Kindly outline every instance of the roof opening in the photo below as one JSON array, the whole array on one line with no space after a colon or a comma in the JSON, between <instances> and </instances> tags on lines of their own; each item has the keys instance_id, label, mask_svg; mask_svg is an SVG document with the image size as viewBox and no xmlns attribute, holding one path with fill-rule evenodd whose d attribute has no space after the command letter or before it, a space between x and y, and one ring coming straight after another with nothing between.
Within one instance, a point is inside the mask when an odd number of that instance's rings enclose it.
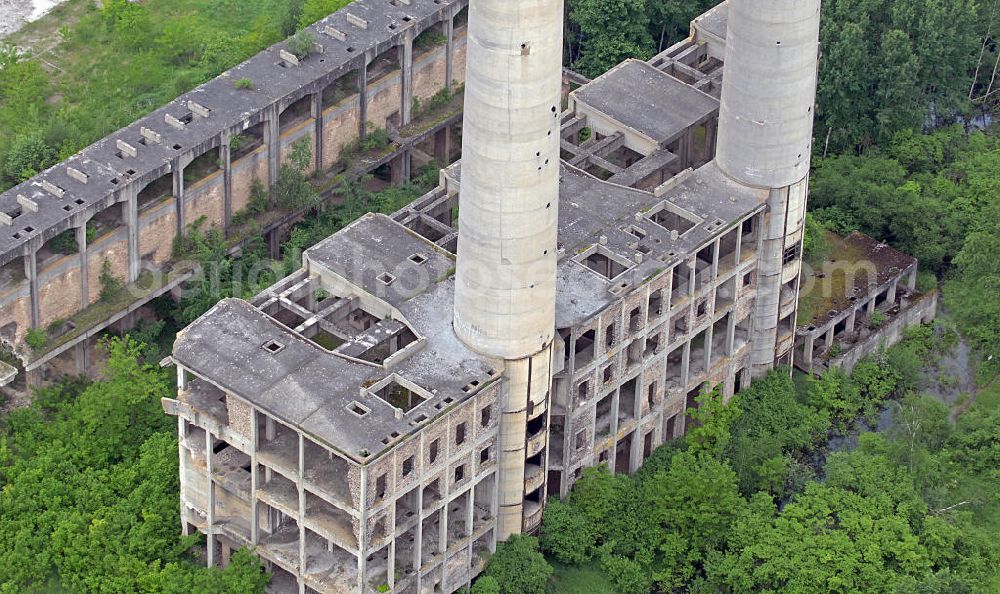
<instances>
[{"instance_id":1,"label":"roof opening","mask_svg":"<svg viewBox=\"0 0 1000 594\"><path fill-rule=\"evenodd\" d=\"M384 401L393 406L407 412L426 400L424 396L417 391L407 386L405 386L394 379L373 393Z\"/></svg>"},{"instance_id":2,"label":"roof opening","mask_svg":"<svg viewBox=\"0 0 1000 594\"><path fill-rule=\"evenodd\" d=\"M360 417L367 415L370 411L368 408L357 402L353 401L347 407L349 411Z\"/></svg>"},{"instance_id":3,"label":"roof opening","mask_svg":"<svg viewBox=\"0 0 1000 594\"><path fill-rule=\"evenodd\" d=\"M701 219L692 214L683 212L680 208L664 202L656 209L650 212L647 216L649 220L659 225L668 231L682 235L702 222Z\"/></svg>"},{"instance_id":4,"label":"roof opening","mask_svg":"<svg viewBox=\"0 0 1000 594\"><path fill-rule=\"evenodd\" d=\"M285 345L275 340L270 340L262 345L262 348L267 351L273 353L277 353L281 351L285 346Z\"/></svg>"}]
</instances>

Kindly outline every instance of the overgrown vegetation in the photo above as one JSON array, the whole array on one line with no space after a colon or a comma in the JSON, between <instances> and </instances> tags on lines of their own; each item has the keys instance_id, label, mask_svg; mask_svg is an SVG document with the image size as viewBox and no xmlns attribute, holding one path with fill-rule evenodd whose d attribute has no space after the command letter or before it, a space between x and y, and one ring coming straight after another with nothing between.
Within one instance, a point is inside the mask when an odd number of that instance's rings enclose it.
<instances>
[{"instance_id":1,"label":"overgrown vegetation","mask_svg":"<svg viewBox=\"0 0 1000 594\"><path fill-rule=\"evenodd\" d=\"M931 398L913 393L922 363L955 344L948 333L927 327L914 330L905 342L859 365L851 377L838 373L792 381L786 369L775 371L723 405L716 392L704 394L686 438L660 447L635 476L611 475L604 466L586 469L566 502L551 501L544 514L540 543L547 556L561 568L599 568L617 593L638 594L645 592L951 592L988 593L1000 589L1000 547L992 536L1000 529L1000 481L995 436L1000 434L1000 396L984 396L952 426L948 408ZM856 449L817 456L831 436L843 435L858 417L875 417L892 397L895 425L885 433L862 433ZM498 580L498 592L509 594L522 591L505 585L509 574L486 570ZM519 552L532 567L531 551L521 546Z\"/></svg>"},{"instance_id":2,"label":"overgrown vegetation","mask_svg":"<svg viewBox=\"0 0 1000 594\"><path fill-rule=\"evenodd\" d=\"M62 40L41 59L29 53L21 56L10 46L0 47L0 190L26 179L102 137L126 125L200 83L206 81L294 32L304 6L302 0L153 0L137 4L123 0L106 0L100 10L91 0L70 0L59 12L73 15L58 32ZM56 20L45 19L10 38L15 44ZM305 7L314 7L319 3L309 0Z\"/></svg>"},{"instance_id":3,"label":"overgrown vegetation","mask_svg":"<svg viewBox=\"0 0 1000 594\"><path fill-rule=\"evenodd\" d=\"M77 378L39 391L30 408L13 411L0 423L0 593L69 591L105 593L136 592L164 593L213 592L248 593L263 592L267 578L255 556L244 550L234 553L231 565L224 570L207 569L187 552L201 537L179 537L177 440L175 423L161 411L160 398L173 395L170 373L140 361L142 346L133 340L114 338L105 344L109 355L104 380L91 383Z\"/></svg>"}]
</instances>

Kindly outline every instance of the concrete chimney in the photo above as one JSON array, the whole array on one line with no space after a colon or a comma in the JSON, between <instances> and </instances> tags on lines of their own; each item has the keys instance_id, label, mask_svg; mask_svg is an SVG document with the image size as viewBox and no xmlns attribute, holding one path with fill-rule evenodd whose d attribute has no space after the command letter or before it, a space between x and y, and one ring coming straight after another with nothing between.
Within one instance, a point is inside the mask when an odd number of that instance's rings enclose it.
<instances>
[{"instance_id":1,"label":"concrete chimney","mask_svg":"<svg viewBox=\"0 0 1000 594\"><path fill-rule=\"evenodd\" d=\"M524 519L526 421L546 412L551 379L549 368L554 329L560 151L559 147L563 0L470 0L461 171L458 251L453 326L459 338L475 351L503 362L505 393L501 404L499 538L521 532Z\"/></svg>"},{"instance_id":2,"label":"concrete chimney","mask_svg":"<svg viewBox=\"0 0 1000 594\"><path fill-rule=\"evenodd\" d=\"M808 184L817 75L820 14L820 0L730 0L716 163L731 178L747 186L770 190L764 226L755 230L763 235L758 278L758 295L751 322L751 362L753 375L762 375L778 361L791 363L789 335L794 333L799 274L801 270L801 249Z\"/></svg>"}]
</instances>

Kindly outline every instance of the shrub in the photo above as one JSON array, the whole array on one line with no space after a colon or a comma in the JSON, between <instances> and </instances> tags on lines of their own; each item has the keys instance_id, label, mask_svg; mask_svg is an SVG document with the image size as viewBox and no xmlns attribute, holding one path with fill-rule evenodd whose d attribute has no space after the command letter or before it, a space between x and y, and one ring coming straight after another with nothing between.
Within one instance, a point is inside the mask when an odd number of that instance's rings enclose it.
<instances>
[{"instance_id":1,"label":"shrub","mask_svg":"<svg viewBox=\"0 0 1000 594\"><path fill-rule=\"evenodd\" d=\"M31 349L36 351L44 347L48 340L46 332L42 329L37 328L33 328L28 330L25 337L25 341Z\"/></svg>"},{"instance_id":2,"label":"shrub","mask_svg":"<svg viewBox=\"0 0 1000 594\"><path fill-rule=\"evenodd\" d=\"M301 30L294 35L289 39L287 44L289 51L293 53L297 58L302 59L307 57L315 51L315 45L316 41L313 32L306 30Z\"/></svg>"},{"instance_id":3,"label":"shrub","mask_svg":"<svg viewBox=\"0 0 1000 594\"><path fill-rule=\"evenodd\" d=\"M99 277L100 287L99 299L104 302L110 301L119 295L123 288L121 281L113 275L110 261L105 259L102 264L101 272Z\"/></svg>"},{"instance_id":4,"label":"shrub","mask_svg":"<svg viewBox=\"0 0 1000 594\"><path fill-rule=\"evenodd\" d=\"M234 88L240 90L251 90L255 87L253 81L249 78L244 77L239 79L234 82Z\"/></svg>"},{"instance_id":5,"label":"shrub","mask_svg":"<svg viewBox=\"0 0 1000 594\"><path fill-rule=\"evenodd\" d=\"M869 327L873 329L877 328L881 326L885 323L886 319L886 315L882 311L876 310L871 315L868 323Z\"/></svg>"}]
</instances>

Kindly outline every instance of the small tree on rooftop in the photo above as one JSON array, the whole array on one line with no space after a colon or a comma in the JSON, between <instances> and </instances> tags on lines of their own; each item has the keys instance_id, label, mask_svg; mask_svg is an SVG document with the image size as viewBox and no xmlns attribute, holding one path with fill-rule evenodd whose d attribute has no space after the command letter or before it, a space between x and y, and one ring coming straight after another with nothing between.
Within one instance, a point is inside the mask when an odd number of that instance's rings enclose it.
<instances>
[{"instance_id":1,"label":"small tree on rooftop","mask_svg":"<svg viewBox=\"0 0 1000 594\"><path fill-rule=\"evenodd\" d=\"M302 59L308 56L315 51L315 46L316 40L314 34L308 30L301 30L291 37L288 41L288 48L297 58Z\"/></svg>"}]
</instances>

